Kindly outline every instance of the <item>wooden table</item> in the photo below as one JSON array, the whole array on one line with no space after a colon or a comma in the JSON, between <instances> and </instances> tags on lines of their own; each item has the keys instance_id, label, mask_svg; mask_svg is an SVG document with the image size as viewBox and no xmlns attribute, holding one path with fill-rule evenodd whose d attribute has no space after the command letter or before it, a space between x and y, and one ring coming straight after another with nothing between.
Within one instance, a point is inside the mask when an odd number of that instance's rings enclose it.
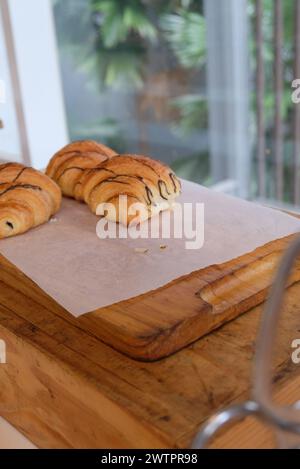
<instances>
[{"instance_id":1,"label":"wooden table","mask_svg":"<svg viewBox=\"0 0 300 469\"><path fill-rule=\"evenodd\" d=\"M153 363L140 362L129 358L106 345L90 333L79 328L76 321L62 315L52 316L53 301L30 282L24 281L23 274L17 274L2 257L0 264L0 338L7 342L7 364L0 366L0 414L38 446L44 448L129 447L188 448L197 429L211 414L227 405L249 397L255 343L262 307L257 307L186 348L169 357ZM298 374L298 366L291 362L291 341L300 336L300 316L299 312L300 282L291 287L287 293L275 362L275 387L279 390L289 385ZM216 445L226 447L238 444L240 432L233 428L234 433L227 432L216 441ZM240 444L257 445L271 445L268 437L254 438L259 432L254 430L251 438L246 435ZM244 425L252 427L252 422L245 421Z\"/></svg>"}]
</instances>

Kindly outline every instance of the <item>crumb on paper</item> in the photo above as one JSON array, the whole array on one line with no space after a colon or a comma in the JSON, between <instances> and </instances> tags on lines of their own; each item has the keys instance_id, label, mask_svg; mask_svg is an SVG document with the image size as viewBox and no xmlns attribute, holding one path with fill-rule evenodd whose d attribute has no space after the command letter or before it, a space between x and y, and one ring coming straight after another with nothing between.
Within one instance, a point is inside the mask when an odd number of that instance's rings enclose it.
<instances>
[{"instance_id":1,"label":"crumb on paper","mask_svg":"<svg viewBox=\"0 0 300 469\"><path fill-rule=\"evenodd\" d=\"M160 246L160 250L165 250L167 247L167 245L165 245L161 244Z\"/></svg>"},{"instance_id":2,"label":"crumb on paper","mask_svg":"<svg viewBox=\"0 0 300 469\"><path fill-rule=\"evenodd\" d=\"M58 221L58 218L57 217L54 217L50 218L49 222L52 223L54 223Z\"/></svg>"},{"instance_id":3,"label":"crumb on paper","mask_svg":"<svg viewBox=\"0 0 300 469\"><path fill-rule=\"evenodd\" d=\"M148 248L135 248L135 252L140 253L146 253L148 252Z\"/></svg>"}]
</instances>

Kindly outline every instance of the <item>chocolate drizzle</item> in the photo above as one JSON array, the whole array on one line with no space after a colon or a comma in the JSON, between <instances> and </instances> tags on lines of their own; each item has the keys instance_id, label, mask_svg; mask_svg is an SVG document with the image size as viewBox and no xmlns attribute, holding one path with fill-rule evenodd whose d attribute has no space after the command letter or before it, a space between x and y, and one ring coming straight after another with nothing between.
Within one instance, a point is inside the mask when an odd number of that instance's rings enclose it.
<instances>
[{"instance_id":1,"label":"chocolate drizzle","mask_svg":"<svg viewBox=\"0 0 300 469\"><path fill-rule=\"evenodd\" d=\"M132 185L128 182L118 180L118 178L123 177L125 177L135 179L139 181L144 185L146 193L147 198L145 199L146 205L151 205L152 203L153 193L150 188L145 182L142 177L138 176L126 175L116 175L113 177L111 177L99 182L99 183L94 186L90 193L90 195L100 186L105 183L110 183L112 182L122 184L129 186Z\"/></svg>"},{"instance_id":2,"label":"chocolate drizzle","mask_svg":"<svg viewBox=\"0 0 300 469\"><path fill-rule=\"evenodd\" d=\"M177 191L177 187L175 181L175 175L173 173L169 173L169 176L172 182L174 189L175 194Z\"/></svg>"},{"instance_id":3,"label":"chocolate drizzle","mask_svg":"<svg viewBox=\"0 0 300 469\"><path fill-rule=\"evenodd\" d=\"M151 205L152 204L153 194L150 188L146 185L145 187L148 201L148 205Z\"/></svg>"},{"instance_id":4,"label":"chocolate drizzle","mask_svg":"<svg viewBox=\"0 0 300 469\"><path fill-rule=\"evenodd\" d=\"M163 200L168 200L171 195L170 188L167 184L165 180L161 179L160 180L161 172L155 169L152 164L142 159L137 156L131 155L116 155L115 157L97 165L97 167L93 168L87 170L87 174L92 174L93 172L104 171L108 171L116 177L114 178L110 178L106 180L113 180L117 177L122 176L129 178L129 177L137 179L143 183L145 187L146 195L146 201L148 206L153 204L154 195L150 187L145 181L145 179L137 174L120 174L118 171L118 167L116 167L115 171L108 169L110 167L110 163L114 161L117 156L120 158L124 157L124 161L132 159L137 163L150 169L158 178L157 184L160 196ZM173 173L169 173L169 174L175 194L177 192L177 188ZM85 180L80 180L77 184L86 184ZM106 162L108 163L108 168L104 167L106 166ZM93 191L98 185L97 185L91 190ZM101 181L100 184L105 181Z\"/></svg>"},{"instance_id":5,"label":"chocolate drizzle","mask_svg":"<svg viewBox=\"0 0 300 469\"><path fill-rule=\"evenodd\" d=\"M164 185L165 187L166 188L166 184L164 181L160 180L158 182L158 186L160 195L164 200L168 200L168 198L163 195L162 190L162 185ZM168 195L169 193L167 189L165 190L167 191Z\"/></svg>"},{"instance_id":6,"label":"chocolate drizzle","mask_svg":"<svg viewBox=\"0 0 300 469\"><path fill-rule=\"evenodd\" d=\"M16 189L20 188L29 189L42 191L42 188L39 186L28 184L18 184L16 185L12 185L7 188L2 192L0 193L0 197L7 193L8 192L13 190Z\"/></svg>"},{"instance_id":7,"label":"chocolate drizzle","mask_svg":"<svg viewBox=\"0 0 300 469\"><path fill-rule=\"evenodd\" d=\"M152 170L154 173L155 174L158 176L159 176L159 174L150 164L145 161L141 159L137 159L136 161L138 161L138 162Z\"/></svg>"},{"instance_id":8,"label":"chocolate drizzle","mask_svg":"<svg viewBox=\"0 0 300 469\"><path fill-rule=\"evenodd\" d=\"M152 190L150 188L146 183L142 176L138 176L123 174L121 175L116 175L116 177L120 176L124 176L125 177L139 180L144 186L145 188L147 198L145 199L148 206L152 204L153 194Z\"/></svg>"},{"instance_id":9,"label":"chocolate drizzle","mask_svg":"<svg viewBox=\"0 0 300 469\"><path fill-rule=\"evenodd\" d=\"M81 172L84 171L85 168L83 168L76 166L71 166L73 167L69 167L63 170L63 171L57 179L58 182L62 176L69 171L75 169L81 171Z\"/></svg>"},{"instance_id":10,"label":"chocolate drizzle","mask_svg":"<svg viewBox=\"0 0 300 469\"><path fill-rule=\"evenodd\" d=\"M115 175L116 173L113 171L102 167L100 166L108 160L105 160L104 162L97 166L93 168L85 168L86 173L88 174L92 173L96 173L100 171L105 171Z\"/></svg>"},{"instance_id":11,"label":"chocolate drizzle","mask_svg":"<svg viewBox=\"0 0 300 469\"><path fill-rule=\"evenodd\" d=\"M16 164L17 163L9 162L11 163L6 163L0 166L0 172L8 168L9 167L10 167Z\"/></svg>"},{"instance_id":12,"label":"chocolate drizzle","mask_svg":"<svg viewBox=\"0 0 300 469\"><path fill-rule=\"evenodd\" d=\"M46 171L46 174L49 174L49 170L54 172L53 176L50 177L54 177L57 172L63 163L58 162L58 165L55 164L56 160L59 159L64 156L68 156L70 157L65 160L67 161L71 158L79 156L85 156L89 157L89 154L93 153L94 154L100 154L98 155L105 157L103 158L109 159L107 155L95 150L95 151L90 150L86 151L80 150L81 149L75 150L68 150L64 151L63 149L57 153L53 156L50 162Z\"/></svg>"},{"instance_id":13,"label":"chocolate drizzle","mask_svg":"<svg viewBox=\"0 0 300 469\"><path fill-rule=\"evenodd\" d=\"M115 181L115 180L117 176L114 177L112 177L104 180L102 181L101 181L94 186L90 193L90 195L99 187L103 184L113 182L117 182L121 184L127 185L131 185L127 182L121 181Z\"/></svg>"},{"instance_id":14,"label":"chocolate drizzle","mask_svg":"<svg viewBox=\"0 0 300 469\"><path fill-rule=\"evenodd\" d=\"M13 179L12 183L16 182L20 176L24 173L25 169L26 170L30 168L25 167L24 168L23 167L14 179Z\"/></svg>"},{"instance_id":15,"label":"chocolate drizzle","mask_svg":"<svg viewBox=\"0 0 300 469\"><path fill-rule=\"evenodd\" d=\"M116 175L116 177L121 176L139 180L144 186L145 188L147 199L146 198L147 205L152 205L153 193L152 191L145 181L143 177L139 176L123 174L121 175Z\"/></svg>"},{"instance_id":16,"label":"chocolate drizzle","mask_svg":"<svg viewBox=\"0 0 300 469\"><path fill-rule=\"evenodd\" d=\"M106 171L110 173L111 174L115 175L115 173L113 171L105 169L106 168L101 168L98 166L94 168L84 168L84 173L88 175L94 172L95 173L101 170L102 171ZM83 177L79 177L81 178L76 182L75 187L75 189L77 185L82 185L86 183L87 182L81 179Z\"/></svg>"},{"instance_id":17,"label":"chocolate drizzle","mask_svg":"<svg viewBox=\"0 0 300 469\"><path fill-rule=\"evenodd\" d=\"M60 152L55 155L54 155L53 159L59 158L65 155L72 155L76 156L76 155L80 156L81 154L81 152L80 151L68 150L69 151L64 151Z\"/></svg>"},{"instance_id":18,"label":"chocolate drizzle","mask_svg":"<svg viewBox=\"0 0 300 469\"><path fill-rule=\"evenodd\" d=\"M57 153L53 156L53 159L59 158L65 155L80 156L90 156L88 155L92 153L94 154L98 154L106 158L107 159L109 159L109 156L105 153L104 149L103 152L98 149L90 150L92 149L86 150L76 149L78 150L68 150L64 151L62 150Z\"/></svg>"}]
</instances>

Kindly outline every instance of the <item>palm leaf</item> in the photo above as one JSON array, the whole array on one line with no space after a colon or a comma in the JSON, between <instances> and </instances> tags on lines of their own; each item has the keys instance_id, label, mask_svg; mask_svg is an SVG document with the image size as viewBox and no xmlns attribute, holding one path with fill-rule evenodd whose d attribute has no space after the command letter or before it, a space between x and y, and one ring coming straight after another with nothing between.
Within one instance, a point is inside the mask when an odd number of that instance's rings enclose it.
<instances>
[{"instance_id":1,"label":"palm leaf","mask_svg":"<svg viewBox=\"0 0 300 469\"><path fill-rule=\"evenodd\" d=\"M182 66L191 68L203 65L205 58L205 38L206 30L204 17L198 13L186 11L181 9L175 14L164 14L160 21L160 25L167 41Z\"/></svg>"}]
</instances>

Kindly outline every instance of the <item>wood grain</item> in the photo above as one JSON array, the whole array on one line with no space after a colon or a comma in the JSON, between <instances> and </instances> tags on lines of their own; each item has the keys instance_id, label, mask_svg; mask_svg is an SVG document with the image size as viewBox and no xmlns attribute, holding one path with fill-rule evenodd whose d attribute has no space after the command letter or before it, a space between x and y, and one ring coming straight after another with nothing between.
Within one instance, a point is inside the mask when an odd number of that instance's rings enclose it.
<instances>
[{"instance_id":1,"label":"wood grain","mask_svg":"<svg viewBox=\"0 0 300 469\"><path fill-rule=\"evenodd\" d=\"M252 417L247 418L226 429L218 435L216 437L211 443L210 448L219 449L249 449L253 448L258 449L269 449L278 448L278 431L265 422L256 419ZM280 385L275 393L275 398L278 405L284 406L291 405L299 400L300 390L300 377L298 376ZM300 438L299 435L294 444L295 445L299 446Z\"/></svg>"},{"instance_id":2,"label":"wood grain","mask_svg":"<svg viewBox=\"0 0 300 469\"><path fill-rule=\"evenodd\" d=\"M151 361L165 357L173 353L203 336L214 329L238 316L264 301L271 283L279 258L293 236L287 237L270 243L236 259L220 265L214 265L195 272L153 292L86 314L78 319L78 323L85 329L90 331L106 343L129 356L137 359ZM298 263L289 281L289 285L300 279L300 263Z\"/></svg>"},{"instance_id":3,"label":"wood grain","mask_svg":"<svg viewBox=\"0 0 300 469\"><path fill-rule=\"evenodd\" d=\"M27 295L33 295L38 301L41 296L53 314L60 316L80 328L89 332L117 350L133 358L145 361L153 361L170 355L264 301L280 256L294 235L268 243L252 252L220 265L214 265L181 278L155 291L86 314L76 319L45 294L31 281L6 260L2 257L2 262L5 267L5 282L14 289L18 289ZM300 279L300 263L297 263L293 274L289 280L290 285Z\"/></svg>"},{"instance_id":4,"label":"wood grain","mask_svg":"<svg viewBox=\"0 0 300 469\"><path fill-rule=\"evenodd\" d=\"M41 448L107 448L124 447L181 448L188 447L199 426L214 412L232 403L249 397L254 348L262 306L253 309L175 354L159 361L148 363L134 360L108 346L99 339L98 333L84 329L84 325L69 315L35 285L5 260L0 258L0 338L7 342L7 365L0 365L0 414ZM275 387L279 386L297 373L299 368L291 362L291 340L300 337L299 295L300 287L299 282L288 290L285 303L276 356L274 360L274 375ZM205 287L194 275L192 283L198 292ZM188 304L190 300L178 297L177 301ZM182 292L189 288L185 279ZM190 301L200 301L195 295ZM163 305L168 312L169 303ZM277 247L279 253L283 245ZM210 290L205 290L206 298Z\"/></svg>"}]
</instances>

